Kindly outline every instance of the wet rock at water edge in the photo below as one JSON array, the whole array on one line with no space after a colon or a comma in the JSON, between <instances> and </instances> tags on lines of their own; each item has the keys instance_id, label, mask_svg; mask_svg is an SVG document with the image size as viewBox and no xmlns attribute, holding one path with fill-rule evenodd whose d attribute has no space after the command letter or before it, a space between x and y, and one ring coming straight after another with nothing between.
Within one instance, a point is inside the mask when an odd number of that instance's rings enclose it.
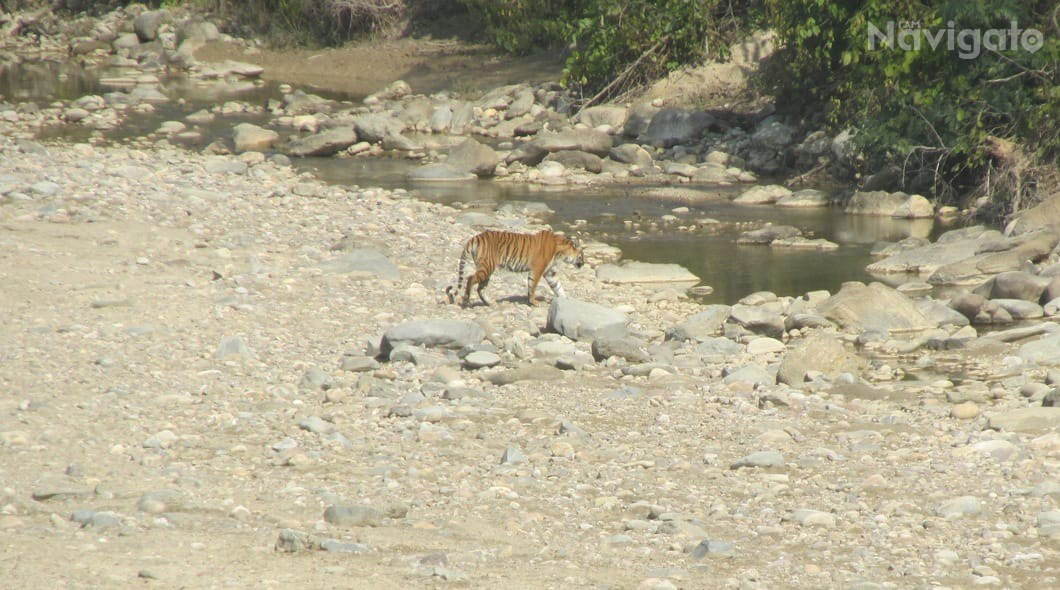
<instances>
[{"instance_id":1,"label":"wet rock at water edge","mask_svg":"<svg viewBox=\"0 0 1060 590\"><path fill-rule=\"evenodd\" d=\"M733 202L737 204L758 205L775 203L783 198L789 197L793 194L791 190L779 185L763 185L749 188L739 195Z\"/></svg>"},{"instance_id":2,"label":"wet rock at water edge","mask_svg":"<svg viewBox=\"0 0 1060 590\"><path fill-rule=\"evenodd\" d=\"M465 174L470 173L480 177L488 177L493 176L495 169L501 161L501 156L492 148L472 138L468 138L451 150L445 162L449 169Z\"/></svg>"},{"instance_id":3,"label":"wet rock at water edge","mask_svg":"<svg viewBox=\"0 0 1060 590\"><path fill-rule=\"evenodd\" d=\"M249 151L265 151L272 148L279 141L280 137L278 133L250 123L240 123L234 127L233 140L235 151L238 153Z\"/></svg>"},{"instance_id":4,"label":"wet rock at water edge","mask_svg":"<svg viewBox=\"0 0 1060 590\"><path fill-rule=\"evenodd\" d=\"M292 156L300 157L321 156L328 156L333 155L347 148L357 142L358 138L352 127L338 127L305 137L292 140L288 146L287 153Z\"/></svg>"},{"instance_id":5,"label":"wet rock at water edge","mask_svg":"<svg viewBox=\"0 0 1060 590\"><path fill-rule=\"evenodd\" d=\"M700 281L699 277L677 264L670 264L648 263L636 261L625 261L617 264L604 264L597 268L597 278L604 282L620 284L639 283L675 283L693 285Z\"/></svg>"}]
</instances>

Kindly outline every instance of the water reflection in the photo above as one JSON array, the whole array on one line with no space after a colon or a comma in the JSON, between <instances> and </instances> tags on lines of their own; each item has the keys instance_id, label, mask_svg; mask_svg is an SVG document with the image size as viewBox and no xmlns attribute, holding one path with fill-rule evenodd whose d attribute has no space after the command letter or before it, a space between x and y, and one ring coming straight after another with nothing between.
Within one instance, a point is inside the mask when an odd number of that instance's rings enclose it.
<instances>
[{"instance_id":1,"label":"water reflection","mask_svg":"<svg viewBox=\"0 0 1060 590\"><path fill-rule=\"evenodd\" d=\"M35 101L72 100L88 94L100 94L103 90L97 76L85 70L75 63L41 60L0 66L0 98L13 103Z\"/></svg>"}]
</instances>

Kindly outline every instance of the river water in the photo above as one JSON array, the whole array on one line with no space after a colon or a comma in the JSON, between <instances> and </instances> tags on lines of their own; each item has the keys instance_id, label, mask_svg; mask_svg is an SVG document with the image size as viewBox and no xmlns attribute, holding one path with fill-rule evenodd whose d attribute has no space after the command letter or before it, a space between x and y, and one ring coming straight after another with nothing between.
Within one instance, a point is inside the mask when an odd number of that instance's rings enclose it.
<instances>
[{"instance_id":1,"label":"river water","mask_svg":"<svg viewBox=\"0 0 1060 590\"><path fill-rule=\"evenodd\" d=\"M555 213L545 220L556 227L610 243L622 249L625 259L677 263L689 269L715 290L705 301L731 303L751 292L766 290L782 295L797 295L817 289L836 290L844 280L873 280L865 271L874 242L893 241L912 235L928 237L935 231L930 222L846 216L836 208L797 210L734 205L729 200L745 187L712 187L681 185L684 189L701 190L707 198L696 202L643 196L645 186L620 185L601 188L547 187L487 180L455 183L411 182L405 174L419 163L411 160L384 157L380 158L297 158L292 164L330 183L408 189L421 198L486 212L509 200L545 202ZM190 113L234 99L258 105L282 96L276 83L249 85L237 94L218 95L218 86L195 84L176 78L163 81L163 89L172 101L157 105L153 113L127 113L119 129L100 133L78 127L49 128L42 133L42 139L89 140L119 142L147 136L165 120L183 120ZM102 86L99 76L66 62L36 62L0 69L0 101L12 104L33 101L44 107L54 100L72 100L87 94L103 94L115 89ZM809 236L839 243L839 250L823 252L736 245L736 239L743 230L768 222L796 226ZM178 143L197 150L219 137L230 137L233 124L247 120L268 126L264 115L219 117L212 123L196 126L201 136ZM663 223L662 217L681 205L689 208L674 224ZM717 221L691 231L680 231L677 227L702 218ZM315 92L332 99L357 101L356 97L344 97ZM284 135L291 130L277 128Z\"/></svg>"}]
</instances>

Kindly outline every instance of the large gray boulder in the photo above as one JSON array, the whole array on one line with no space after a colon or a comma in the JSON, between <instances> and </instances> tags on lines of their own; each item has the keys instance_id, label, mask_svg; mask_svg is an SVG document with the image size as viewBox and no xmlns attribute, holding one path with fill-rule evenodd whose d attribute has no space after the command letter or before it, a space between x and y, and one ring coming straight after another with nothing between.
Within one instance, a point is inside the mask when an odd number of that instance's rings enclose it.
<instances>
[{"instance_id":1,"label":"large gray boulder","mask_svg":"<svg viewBox=\"0 0 1060 590\"><path fill-rule=\"evenodd\" d=\"M1039 204L1020 213L1006 228L1005 233L1009 235L1018 235L1046 228L1056 231L1060 231L1060 195L1056 195L1045 200Z\"/></svg>"},{"instance_id":2,"label":"large gray boulder","mask_svg":"<svg viewBox=\"0 0 1060 590\"><path fill-rule=\"evenodd\" d=\"M733 202L739 204L770 204L775 203L782 198L792 195L792 191L785 187L778 185L761 185L749 188L739 195Z\"/></svg>"},{"instance_id":3,"label":"large gray boulder","mask_svg":"<svg viewBox=\"0 0 1060 590\"><path fill-rule=\"evenodd\" d=\"M651 121L639 139L640 142L665 147L671 147L675 145L690 143L699 139L702 135L715 121L713 117L706 112L695 110L689 110L673 107L668 107L660 110L652 116Z\"/></svg>"},{"instance_id":4,"label":"large gray boulder","mask_svg":"<svg viewBox=\"0 0 1060 590\"><path fill-rule=\"evenodd\" d=\"M617 162L635 165L642 169L648 169L652 167L654 163L654 159L650 153L638 144L632 143L627 143L612 147L609 153L611 159Z\"/></svg>"},{"instance_id":5,"label":"large gray boulder","mask_svg":"<svg viewBox=\"0 0 1060 590\"><path fill-rule=\"evenodd\" d=\"M730 320L739 325L753 332L775 338L781 338L785 329L785 322L781 307L774 304L754 305L738 304L731 307Z\"/></svg>"},{"instance_id":6,"label":"large gray boulder","mask_svg":"<svg viewBox=\"0 0 1060 590\"><path fill-rule=\"evenodd\" d=\"M892 217L901 205L910 199L908 194L900 192L890 193L883 191L858 191L851 197L844 210L848 214Z\"/></svg>"},{"instance_id":7,"label":"large gray boulder","mask_svg":"<svg viewBox=\"0 0 1060 590\"><path fill-rule=\"evenodd\" d=\"M400 134L405 128L404 122L392 116L380 114L365 114L354 119L354 125L356 133L362 139L374 143L382 142L387 136Z\"/></svg>"},{"instance_id":8,"label":"large gray boulder","mask_svg":"<svg viewBox=\"0 0 1060 590\"><path fill-rule=\"evenodd\" d=\"M744 245L768 245L779 239L787 239L801 237L801 230L793 226L768 224L760 229L743 232L737 239L737 244Z\"/></svg>"},{"instance_id":9,"label":"large gray boulder","mask_svg":"<svg viewBox=\"0 0 1060 590\"><path fill-rule=\"evenodd\" d=\"M808 371L819 371L831 379L842 373L858 374L864 365L863 361L845 347L841 339L831 335L817 335L805 339L790 347L781 362L777 376L778 382L800 387L805 381L805 376Z\"/></svg>"},{"instance_id":10,"label":"large gray boulder","mask_svg":"<svg viewBox=\"0 0 1060 590\"><path fill-rule=\"evenodd\" d=\"M464 320L446 319L430 319L426 320L413 320L391 327L385 332L380 344L380 357L389 359L389 354L399 343L415 346L458 349L481 342L485 336L483 328L474 322Z\"/></svg>"},{"instance_id":11,"label":"large gray boulder","mask_svg":"<svg viewBox=\"0 0 1060 590\"><path fill-rule=\"evenodd\" d=\"M881 283L874 282L867 286L857 282L844 283L840 291L819 305L818 309L822 315L847 331L870 331L886 333L894 332L898 333L918 331L936 327L917 307L911 299L895 289Z\"/></svg>"},{"instance_id":12,"label":"large gray boulder","mask_svg":"<svg viewBox=\"0 0 1060 590\"><path fill-rule=\"evenodd\" d=\"M1051 278L1038 276L1024 271L1007 271L994 276L981 286L973 291L990 299L1019 299L1031 302L1039 302L1046 288L1053 282Z\"/></svg>"},{"instance_id":13,"label":"large gray boulder","mask_svg":"<svg viewBox=\"0 0 1060 590\"><path fill-rule=\"evenodd\" d=\"M537 165L550 153L562 151L577 150L587 152L602 157L608 155L613 143L612 137L605 132L589 129L575 129L571 128L555 133L543 132L530 141L523 144L510 152L506 159L509 162L518 161L530 165Z\"/></svg>"},{"instance_id":14,"label":"large gray boulder","mask_svg":"<svg viewBox=\"0 0 1060 590\"><path fill-rule=\"evenodd\" d=\"M681 323L668 329L666 333L666 339L678 341L692 341L703 342L721 332L723 326L730 316L731 306L715 304L706 306L703 310L691 316Z\"/></svg>"},{"instance_id":15,"label":"large gray boulder","mask_svg":"<svg viewBox=\"0 0 1060 590\"><path fill-rule=\"evenodd\" d=\"M594 339L591 345L591 351L595 360L602 361L612 356L619 357L634 363L643 363L651 360L651 356L647 350L644 342L629 335L623 334L612 335L605 332Z\"/></svg>"},{"instance_id":16,"label":"large gray boulder","mask_svg":"<svg viewBox=\"0 0 1060 590\"><path fill-rule=\"evenodd\" d=\"M450 151L446 164L457 171L472 173L480 177L493 176L495 170L501 159L500 155L490 147L469 137Z\"/></svg>"},{"instance_id":17,"label":"large gray boulder","mask_svg":"<svg viewBox=\"0 0 1060 590\"><path fill-rule=\"evenodd\" d=\"M991 415L988 420L988 427L997 430L1011 432L1019 432L1031 434L1043 434L1049 432L1060 432L1060 407L1049 407L1039 406L1010 410Z\"/></svg>"},{"instance_id":18,"label":"large gray boulder","mask_svg":"<svg viewBox=\"0 0 1060 590\"><path fill-rule=\"evenodd\" d=\"M597 174L601 172L603 165L602 159L597 155L578 150L569 150L551 153L543 159L544 162L557 162L567 169L582 170L592 173Z\"/></svg>"},{"instance_id":19,"label":"large gray boulder","mask_svg":"<svg viewBox=\"0 0 1060 590\"><path fill-rule=\"evenodd\" d=\"M814 189L804 189L795 192L787 196L781 197L776 203L776 207L787 208L805 208L826 207L829 203L829 197L824 192Z\"/></svg>"},{"instance_id":20,"label":"large gray boulder","mask_svg":"<svg viewBox=\"0 0 1060 590\"><path fill-rule=\"evenodd\" d=\"M649 102L644 102L633 106L629 113L621 134L627 137L636 138L641 136L647 131L652 119L659 110Z\"/></svg>"},{"instance_id":21,"label":"large gray boulder","mask_svg":"<svg viewBox=\"0 0 1060 590\"><path fill-rule=\"evenodd\" d=\"M235 151L238 153L249 151L265 151L271 148L279 141L280 137L278 133L250 123L240 123L233 128L233 139Z\"/></svg>"},{"instance_id":22,"label":"large gray boulder","mask_svg":"<svg viewBox=\"0 0 1060 590\"><path fill-rule=\"evenodd\" d=\"M891 217L906 219L917 219L932 218L935 212L933 204L923 196L913 194L907 200L897 207Z\"/></svg>"},{"instance_id":23,"label":"large gray boulder","mask_svg":"<svg viewBox=\"0 0 1060 590\"><path fill-rule=\"evenodd\" d=\"M626 107L615 105L600 105L587 108L583 110L575 117L575 121L583 123L593 128L597 127L604 126L614 129L620 129L626 122L629 112Z\"/></svg>"},{"instance_id":24,"label":"large gray boulder","mask_svg":"<svg viewBox=\"0 0 1060 590\"><path fill-rule=\"evenodd\" d=\"M975 256L983 243L995 236L1001 236L996 232L988 232L981 227L976 231L967 231L958 233L948 232L939 238L936 242L921 246L902 249L890 256L867 266L866 271L873 274L910 273L930 275L945 266L967 260Z\"/></svg>"},{"instance_id":25,"label":"large gray boulder","mask_svg":"<svg viewBox=\"0 0 1060 590\"><path fill-rule=\"evenodd\" d=\"M569 298L555 298L549 306L547 321L547 329L565 336L574 340L593 340L599 335L608 335L612 336L624 333L627 320L625 314L614 309L600 305Z\"/></svg>"},{"instance_id":26,"label":"large gray boulder","mask_svg":"<svg viewBox=\"0 0 1060 590\"><path fill-rule=\"evenodd\" d=\"M1060 334L1054 333L1024 344L1018 350L1017 356L1030 363L1052 366L1060 365Z\"/></svg>"},{"instance_id":27,"label":"large gray boulder","mask_svg":"<svg viewBox=\"0 0 1060 590\"><path fill-rule=\"evenodd\" d=\"M221 36L217 27L213 22L191 19L181 24L177 31L177 45L189 39L198 39L205 42L218 40Z\"/></svg>"},{"instance_id":28,"label":"large gray boulder","mask_svg":"<svg viewBox=\"0 0 1060 590\"><path fill-rule=\"evenodd\" d=\"M168 16L168 12L164 10L156 10L142 13L135 18L133 23L134 31L141 42L154 41L158 36L158 31L161 25Z\"/></svg>"},{"instance_id":29,"label":"large gray boulder","mask_svg":"<svg viewBox=\"0 0 1060 590\"><path fill-rule=\"evenodd\" d=\"M288 147L288 154L297 157L322 156L330 156L349 147L357 141L357 135L353 127L338 127L305 137L292 140Z\"/></svg>"},{"instance_id":30,"label":"large gray boulder","mask_svg":"<svg viewBox=\"0 0 1060 590\"><path fill-rule=\"evenodd\" d=\"M794 129L787 125L777 120L766 120L761 123L752 135L752 142L773 148L782 148L790 144L794 141Z\"/></svg>"},{"instance_id":31,"label":"large gray boulder","mask_svg":"<svg viewBox=\"0 0 1060 590\"><path fill-rule=\"evenodd\" d=\"M634 261L624 261L618 264L604 264L597 268L597 278L603 282L620 284L641 283L686 283L695 284L700 281L699 277L677 264L667 264L649 263Z\"/></svg>"}]
</instances>

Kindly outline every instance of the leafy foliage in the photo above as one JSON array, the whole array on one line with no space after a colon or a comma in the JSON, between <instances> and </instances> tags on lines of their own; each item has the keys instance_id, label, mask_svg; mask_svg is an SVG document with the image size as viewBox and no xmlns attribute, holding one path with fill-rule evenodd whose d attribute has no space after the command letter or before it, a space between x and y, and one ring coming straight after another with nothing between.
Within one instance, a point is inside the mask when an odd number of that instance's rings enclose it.
<instances>
[{"instance_id":1,"label":"leafy foliage","mask_svg":"<svg viewBox=\"0 0 1060 590\"><path fill-rule=\"evenodd\" d=\"M916 173L917 167L933 170L935 194L944 198L971 188L997 165L997 151L990 149L999 137L1025 146L1024 156L1036 162L1024 167L1055 166L1060 152L1060 92L1058 88L1060 53L1052 2L1007 0L989 3L971 3L949 0L865 0L846 2L827 0L768 0L769 16L784 46L765 75L776 96L806 96L808 101L787 101L787 106L806 116L825 104L827 121L837 127L854 127L869 168L893 161ZM1010 50L989 49L982 34L977 41L960 33L966 29L1009 29L1013 21L1023 30L1035 28L1043 33L1044 45L1036 51ZM896 47L888 48L880 40L872 50L868 41L870 23L886 35L888 20L894 23ZM918 26L920 34L906 33L904 40L911 50L901 49L902 28L913 30ZM933 49L927 36L943 31L943 36ZM1019 203L1022 193L998 195ZM992 46L998 46L996 35L990 38ZM1034 188L1026 183L1016 191Z\"/></svg>"},{"instance_id":2,"label":"leafy foliage","mask_svg":"<svg viewBox=\"0 0 1060 590\"><path fill-rule=\"evenodd\" d=\"M665 74L681 65L695 62L705 57L725 54L729 41L749 25L748 8L754 2L730 0L462 0L472 14L478 16L485 24L487 34L494 43L508 51L521 52L564 45L572 48L565 67L564 82L588 92L599 91L618 78L624 83L612 89L612 95L637 84Z\"/></svg>"}]
</instances>

